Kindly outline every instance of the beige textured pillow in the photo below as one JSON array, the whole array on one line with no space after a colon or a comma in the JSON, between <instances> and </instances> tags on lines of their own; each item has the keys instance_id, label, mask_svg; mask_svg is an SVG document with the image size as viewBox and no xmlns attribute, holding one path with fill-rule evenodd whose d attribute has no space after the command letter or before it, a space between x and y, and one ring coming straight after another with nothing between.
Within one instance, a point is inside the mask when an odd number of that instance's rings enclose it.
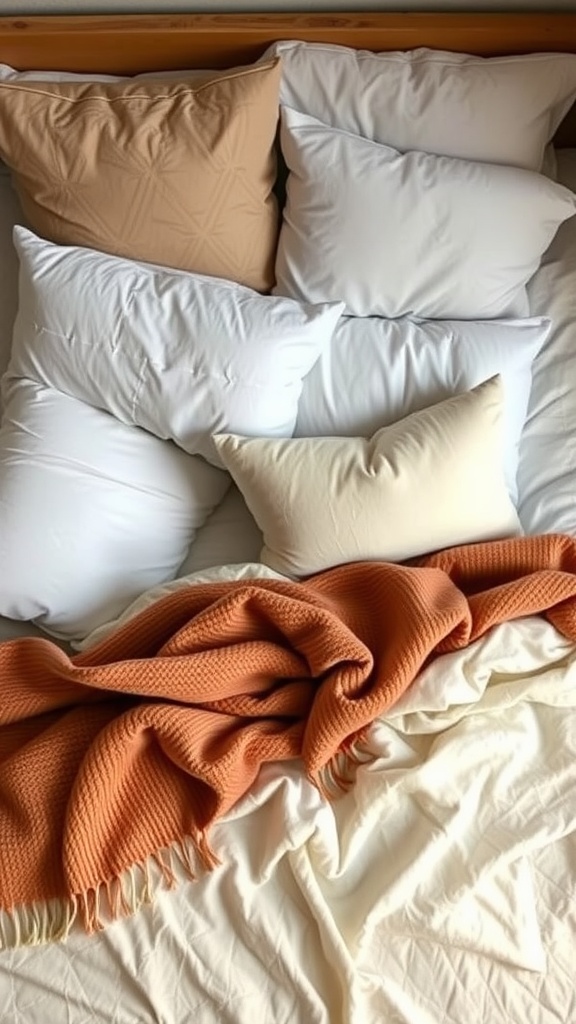
<instances>
[{"instance_id":1,"label":"beige textured pillow","mask_svg":"<svg viewBox=\"0 0 576 1024\"><path fill-rule=\"evenodd\" d=\"M221 459L236 482L265 538L260 560L282 574L300 577L343 563L364 560L398 561L456 544L500 538L520 534L522 529L503 480L501 433L504 391L497 376L468 392L441 402L376 432L371 439L355 438L250 439L223 433L214 438Z\"/></svg>"},{"instance_id":2,"label":"beige textured pillow","mask_svg":"<svg viewBox=\"0 0 576 1024\"><path fill-rule=\"evenodd\" d=\"M40 235L57 243L83 246L126 257L235 280L262 292L271 288L278 223L277 205L272 192L276 170L274 142L277 123L280 68L278 60L195 81L129 80L117 83L0 82L0 157L10 166L29 225Z\"/></svg>"}]
</instances>

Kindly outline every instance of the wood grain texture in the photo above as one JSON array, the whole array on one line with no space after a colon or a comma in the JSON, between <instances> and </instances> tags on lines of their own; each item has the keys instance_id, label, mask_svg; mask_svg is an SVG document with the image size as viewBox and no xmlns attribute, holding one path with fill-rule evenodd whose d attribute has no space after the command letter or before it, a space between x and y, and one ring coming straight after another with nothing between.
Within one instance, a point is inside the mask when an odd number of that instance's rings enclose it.
<instances>
[{"instance_id":1,"label":"wood grain texture","mask_svg":"<svg viewBox=\"0 0 576 1024\"><path fill-rule=\"evenodd\" d=\"M412 48L424 46L491 56L542 51L576 52L576 11L572 13L398 13L389 12L237 14L143 15L0 16L0 61L21 70L34 69L129 74L167 69L218 68L253 62L274 40L292 38L337 44L380 51ZM557 136L562 145L576 145L576 116L568 117Z\"/></svg>"},{"instance_id":2,"label":"wood grain texture","mask_svg":"<svg viewBox=\"0 0 576 1024\"><path fill-rule=\"evenodd\" d=\"M576 52L576 13L530 13L486 14L357 12L332 14L320 13L153 15L0 17L0 60L20 69L36 68L131 74L141 71L191 67L221 67L254 61L273 40L288 38L322 41L378 50L404 49L425 46L489 55L519 53L539 50Z\"/></svg>"}]
</instances>

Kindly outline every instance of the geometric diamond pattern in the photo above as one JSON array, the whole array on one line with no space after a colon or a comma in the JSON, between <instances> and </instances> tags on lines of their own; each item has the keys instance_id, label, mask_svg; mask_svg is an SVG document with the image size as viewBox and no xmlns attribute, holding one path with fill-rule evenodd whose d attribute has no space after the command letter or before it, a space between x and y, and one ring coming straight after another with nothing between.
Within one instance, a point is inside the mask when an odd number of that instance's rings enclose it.
<instances>
[{"instance_id":1,"label":"geometric diamond pattern","mask_svg":"<svg viewBox=\"0 0 576 1024\"><path fill-rule=\"evenodd\" d=\"M234 280L260 291L268 291L272 285L278 226L277 203L272 193L276 172L274 145L277 124L280 65L279 60L193 82L152 80L111 83L40 82L0 83L0 157L10 166L28 224L40 235L61 244L79 245L118 255Z\"/></svg>"}]
</instances>

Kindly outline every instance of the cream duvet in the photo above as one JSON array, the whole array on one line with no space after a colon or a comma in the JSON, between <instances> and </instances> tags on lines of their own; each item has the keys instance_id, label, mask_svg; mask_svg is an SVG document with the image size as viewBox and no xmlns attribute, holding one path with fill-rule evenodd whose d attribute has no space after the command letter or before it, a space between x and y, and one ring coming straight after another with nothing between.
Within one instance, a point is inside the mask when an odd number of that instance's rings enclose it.
<instances>
[{"instance_id":1,"label":"cream duvet","mask_svg":"<svg viewBox=\"0 0 576 1024\"><path fill-rule=\"evenodd\" d=\"M159 892L154 905L90 938L75 928L66 943L0 953L0 1003L3 1019L15 1024L92 1021L233 1024L263 1020L296 1024L365 1024L368 1020L422 1024L482 1019L495 1023L569 1021L575 1011L571 942L576 920L576 648L547 622L531 617L496 627L466 650L438 658L391 711L372 725L354 788L337 802L328 803L305 778L299 764L266 766L246 797L213 830L212 843L223 864L194 883L180 877L176 890Z\"/></svg>"}]
</instances>

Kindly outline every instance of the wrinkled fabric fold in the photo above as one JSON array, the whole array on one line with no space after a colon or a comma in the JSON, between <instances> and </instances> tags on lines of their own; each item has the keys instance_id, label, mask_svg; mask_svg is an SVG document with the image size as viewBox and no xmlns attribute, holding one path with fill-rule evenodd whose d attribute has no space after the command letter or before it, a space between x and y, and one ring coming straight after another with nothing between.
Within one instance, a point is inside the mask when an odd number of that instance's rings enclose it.
<instances>
[{"instance_id":1,"label":"wrinkled fabric fold","mask_svg":"<svg viewBox=\"0 0 576 1024\"><path fill-rule=\"evenodd\" d=\"M99 927L98 901L108 899L109 916L129 912L151 898L148 864L156 858L166 865L157 884L170 882L170 849L191 847L190 873L212 866L208 829L248 791L263 763L301 758L307 775L324 789L334 780L350 781L341 765L343 755L353 761L365 728L395 704L428 661L441 652L462 649L498 623L537 613L543 614L565 635L576 640L576 540L548 535L453 548L406 567L379 562L345 565L300 583L269 580L200 584L173 593L155 603L94 648L71 658L46 639L30 638L9 641L0 647L0 833L0 909L25 920L25 909L55 901L57 927L42 926L40 941L62 937L63 925L78 910L87 930ZM107 898L123 878L133 878L136 865L142 876L142 891L131 899Z\"/></svg>"}]
</instances>

